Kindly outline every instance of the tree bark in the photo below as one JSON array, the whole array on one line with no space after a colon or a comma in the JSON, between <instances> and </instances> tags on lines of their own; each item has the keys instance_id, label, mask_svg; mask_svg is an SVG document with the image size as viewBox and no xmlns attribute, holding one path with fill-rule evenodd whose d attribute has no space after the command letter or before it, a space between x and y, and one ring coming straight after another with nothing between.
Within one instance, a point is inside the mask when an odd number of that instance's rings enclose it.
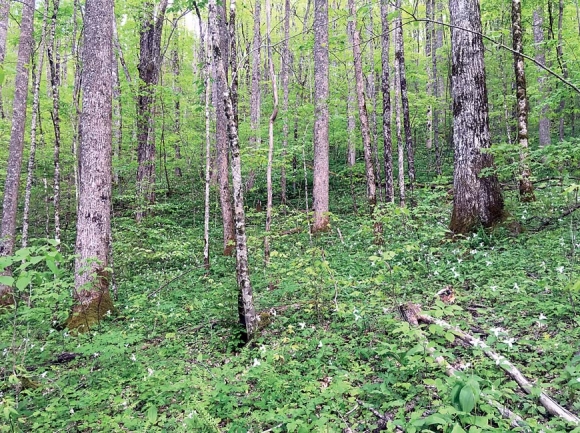
<instances>
[{"instance_id":1,"label":"tree bark","mask_svg":"<svg viewBox=\"0 0 580 433\"><path fill-rule=\"evenodd\" d=\"M61 141L60 118L59 65L58 50L56 36L57 17L59 8L59 0L53 0L53 8L51 20L51 29L49 41L47 48L47 54L50 71L50 81L52 100L52 111L51 116L53 124L54 136L54 144L53 161L54 167L53 190L54 224L54 238L57 243L57 249L60 250L60 233L61 229L60 224L60 151Z\"/></svg>"},{"instance_id":2,"label":"tree bark","mask_svg":"<svg viewBox=\"0 0 580 433\"><path fill-rule=\"evenodd\" d=\"M278 112L278 93L276 77L274 66L270 36L271 28L271 9L270 0L266 0L267 45L267 52L269 67L269 73L272 86L273 100L273 110L269 119L269 142L268 151L267 176L267 195L266 218L266 223L265 227L266 235L264 241L264 254L266 266L269 262L270 252L269 232L271 231L272 209L273 205L272 176L272 170L274 147L274 125Z\"/></svg>"},{"instance_id":3,"label":"tree bark","mask_svg":"<svg viewBox=\"0 0 580 433\"><path fill-rule=\"evenodd\" d=\"M564 4L563 0L559 0L558 29L558 39L556 47L557 60L561 70L564 79L568 79L569 74L568 73L567 63L563 57L563 24ZM564 140L565 133L564 129L565 123L564 121L565 117L565 107L566 105L564 96L562 96L560 100L559 108L558 110L560 115L559 124L559 137L560 141Z\"/></svg>"},{"instance_id":4,"label":"tree bark","mask_svg":"<svg viewBox=\"0 0 580 433\"><path fill-rule=\"evenodd\" d=\"M409 181L409 186L412 193L415 181L414 152L413 140L410 122L410 116L407 92L407 85L405 68L404 43L402 21L402 17L401 0L396 0L396 7L399 13L395 23L395 68L398 69L401 100L402 106L403 122L405 134L405 145L407 156L407 165Z\"/></svg>"},{"instance_id":5,"label":"tree bark","mask_svg":"<svg viewBox=\"0 0 580 433\"><path fill-rule=\"evenodd\" d=\"M526 202L535 201L533 185L530 178L531 172L527 161L529 153L528 138L528 107L527 92L524 63L523 52L523 37L521 17L521 0L512 0L512 43L514 51L514 66L516 82L517 115L518 131L518 138L520 158L520 173L519 186L520 200Z\"/></svg>"},{"instance_id":6,"label":"tree bark","mask_svg":"<svg viewBox=\"0 0 580 433\"><path fill-rule=\"evenodd\" d=\"M312 233L327 231L329 227L329 140L328 136L329 126L328 104L329 88L329 63L328 40L328 0L315 0L314 5L314 99L315 112L314 131L313 207L314 215Z\"/></svg>"},{"instance_id":7,"label":"tree bark","mask_svg":"<svg viewBox=\"0 0 580 433\"><path fill-rule=\"evenodd\" d=\"M367 186L367 199L372 213L376 204L376 189L373 159L367 110L364 89L364 79L362 70L361 45L359 32L356 26L356 10L354 0L348 0L349 11L351 18L348 25L353 36L353 44L352 44L356 86L361 132L363 140L363 145Z\"/></svg>"},{"instance_id":8,"label":"tree bark","mask_svg":"<svg viewBox=\"0 0 580 433\"><path fill-rule=\"evenodd\" d=\"M239 322L242 327L244 340L249 341L254 335L257 329L257 318L253 301L253 293L249 273L247 243L246 239L244 202L241 172L241 161L237 125L235 124L233 107L228 86L225 86L223 96L228 125L228 134L230 149L232 157L231 165L234 200L236 236L236 273L239 292L238 303ZM216 10L216 0L209 0L209 8L212 48L214 60L214 64L217 69L217 74L221 80L226 81L226 75L220 47L218 32L218 22Z\"/></svg>"},{"instance_id":9,"label":"tree bark","mask_svg":"<svg viewBox=\"0 0 580 433\"><path fill-rule=\"evenodd\" d=\"M282 61L281 80L283 95L282 105L283 117L283 132L282 155L282 161L280 178L281 190L281 203L284 207L287 203L287 183L285 165L288 141L288 123L289 85L290 63L291 54L289 49L290 27L290 19L291 13L290 0L284 0L284 39L282 51Z\"/></svg>"},{"instance_id":10,"label":"tree bark","mask_svg":"<svg viewBox=\"0 0 580 433\"><path fill-rule=\"evenodd\" d=\"M538 82L540 103L539 134L539 145L543 147L551 144L550 120L548 116L549 109L549 105L546 101L549 91L547 82L547 78L544 71L538 67ZM546 61L545 51L544 47L543 12L542 8L536 8L533 13L533 28L535 51L535 58L538 63L545 65Z\"/></svg>"},{"instance_id":11,"label":"tree bark","mask_svg":"<svg viewBox=\"0 0 580 433\"><path fill-rule=\"evenodd\" d=\"M435 37L434 32L434 0L425 0L426 11L425 36L425 56L427 60L426 70L427 74L426 93L428 98L432 98L434 93L434 88L433 65L429 60L432 56L434 41ZM433 106L430 102L427 107L426 118L426 148L431 149L433 145Z\"/></svg>"},{"instance_id":12,"label":"tree bark","mask_svg":"<svg viewBox=\"0 0 580 433\"><path fill-rule=\"evenodd\" d=\"M9 19L9 12L10 8L11 0L0 0L0 69L2 69L5 56L6 48L6 42ZM2 83L0 83L0 118L4 119L5 115L2 94Z\"/></svg>"},{"instance_id":13,"label":"tree bark","mask_svg":"<svg viewBox=\"0 0 580 433\"><path fill-rule=\"evenodd\" d=\"M157 8L152 1L148 0L144 5L144 12L140 32L140 52L138 68L139 76L139 91L137 99L137 121L138 168L137 175L138 209L136 213L136 219L139 223L143 218L149 205L155 203L155 160L156 146L154 122L154 113L155 87L158 83L161 66L161 40L163 26L168 0L161 0Z\"/></svg>"},{"instance_id":14,"label":"tree bark","mask_svg":"<svg viewBox=\"0 0 580 433\"><path fill-rule=\"evenodd\" d=\"M385 202L390 203L394 202L393 158L392 153L391 118L390 72L389 51L390 42L389 37L390 32L388 15L389 11L387 0L381 0L382 46L381 56L382 68L381 87L383 98L383 134L384 148L383 159L385 174Z\"/></svg>"},{"instance_id":15,"label":"tree bark","mask_svg":"<svg viewBox=\"0 0 580 433\"><path fill-rule=\"evenodd\" d=\"M22 232L21 243L23 248L27 246L28 239L30 208L30 202L34 172L37 142L37 132L40 98L40 86L42 77L45 47L46 43L47 20L49 13L49 2L45 2L40 44L36 66L33 62L32 68L33 90L33 105L31 115L30 147L27 168L27 176L23 209Z\"/></svg>"},{"instance_id":16,"label":"tree bark","mask_svg":"<svg viewBox=\"0 0 580 433\"><path fill-rule=\"evenodd\" d=\"M232 206L232 199L229 181L229 164L227 119L225 111L224 102L222 96L227 85L228 43L229 37L226 25L226 19L225 4L222 3L217 6L217 14L216 18L220 37L219 39L220 47L224 62L224 77L217 75L217 66L213 64L213 71L215 75L215 96L216 134L217 174L219 197L221 208L223 231L223 254L227 256L233 255L235 246L235 233L234 210ZM214 56L214 62L217 61Z\"/></svg>"},{"instance_id":17,"label":"tree bark","mask_svg":"<svg viewBox=\"0 0 580 433\"><path fill-rule=\"evenodd\" d=\"M252 55L252 73L251 80L250 103L250 116L251 128L250 145L258 146L261 140L260 135L260 109L261 99L260 82L261 78L260 67L261 35L260 30L261 0L255 0L254 9L254 23L253 30Z\"/></svg>"},{"instance_id":18,"label":"tree bark","mask_svg":"<svg viewBox=\"0 0 580 433\"><path fill-rule=\"evenodd\" d=\"M175 158L178 163L181 158L181 120L180 122L181 114L180 100L181 88L179 84L180 68L180 61L178 49L176 40L176 45L172 51L171 56L171 63L173 75L173 91L175 100L174 101L174 120L173 124L175 137L174 152ZM182 177L182 171L180 166L177 164L174 170L177 177Z\"/></svg>"},{"instance_id":19,"label":"tree bark","mask_svg":"<svg viewBox=\"0 0 580 433\"><path fill-rule=\"evenodd\" d=\"M453 233L462 234L477 228L479 224L489 228L503 218L503 200L498 179L494 174L481 175L483 169L494 170L493 157L488 153L483 153L481 149L489 149L491 142L489 128L488 101L485 80L484 49L481 33L481 18L478 0L450 0L449 4L452 30L452 89L454 121L453 126L453 139L455 151L454 190L454 200L450 228ZM470 31L461 30L456 27L465 29Z\"/></svg>"},{"instance_id":20,"label":"tree bark","mask_svg":"<svg viewBox=\"0 0 580 433\"><path fill-rule=\"evenodd\" d=\"M0 256L7 256L12 255L14 251L16 228L16 221L18 206L18 198L23 152L29 76L29 66L33 45L33 34L34 0L24 0L20 28L20 35L16 68L15 89L13 101L13 109L11 133L3 202L2 221L0 232ZM12 289L8 286L0 285L0 305L8 305L13 303Z\"/></svg>"},{"instance_id":21,"label":"tree bark","mask_svg":"<svg viewBox=\"0 0 580 433\"><path fill-rule=\"evenodd\" d=\"M404 147L402 121L402 114L400 92L400 72L399 68L395 67L395 75L394 79L395 97L396 124L398 167L399 203L400 207L405 207L406 203L405 172L404 159Z\"/></svg>"},{"instance_id":22,"label":"tree bark","mask_svg":"<svg viewBox=\"0 0 580 433\"><path fill-rule=\"evenodd\" d=\"M112 70L114 4L113 0L87 0L85 7L82 64L82 111L80 121L80 186L77 219L77 234L75 252L75 289L74 293L75 305L67 323L68 328L81 332L86 332L105 315L114 309L109 290L111 272L108 267L109 249L109 241L111 230L112 148Z\"/></svg>"}]
</instances>

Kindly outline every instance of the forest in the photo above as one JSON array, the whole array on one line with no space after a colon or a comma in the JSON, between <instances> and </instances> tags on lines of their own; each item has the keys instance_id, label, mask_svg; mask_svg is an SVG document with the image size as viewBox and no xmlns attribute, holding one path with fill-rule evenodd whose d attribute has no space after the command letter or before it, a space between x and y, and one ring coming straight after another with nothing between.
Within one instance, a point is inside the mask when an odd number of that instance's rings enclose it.
<instances>
[{"instance_id":1,"label":"forest","mask_svg":"<svg viewBox=\"0 0 580 433\"><path fill-rule=\"evenodd\" d=\"M3 202L0 230L0 432L448 432L580 432L580 222L580 0L169 0L0 0L0 186Z\"/></svg>"}]
</instances>

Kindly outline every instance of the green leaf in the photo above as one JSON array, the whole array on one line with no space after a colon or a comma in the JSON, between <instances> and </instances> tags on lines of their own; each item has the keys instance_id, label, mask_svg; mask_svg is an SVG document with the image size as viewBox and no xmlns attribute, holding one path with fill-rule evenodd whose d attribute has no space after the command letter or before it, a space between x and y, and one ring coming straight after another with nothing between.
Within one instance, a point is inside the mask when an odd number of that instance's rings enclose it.
<instances>
[{"instance_id":1,"label":"green leaf","mask_svg":"<svg viewBox=\"0 0 580 433\"><path fill-rule=\"evenodd\" d=\"M451 432L452 433L465 433L465 431L459 423L456 423L453 428Z\"/></svg>"},{"instance_id":2,"label":"green leaf","mask_svg":"<svg viewBox=\"0 0 580 433\"><path fill-rule=\"evenodd\" d=\"M32 280L32 279L29 275L25 274L21 274L16 282L16 286L19 290L23 290L29 285Z\"/></svg>"},{"instance_id":3,"label":"green leaf","mask_svg":"<svg viewBox=\"0 0 580 433\"><path fill-rule=\"evenodd\" d=\"M0 276L0 284L12 287L12 286L14 283L14 278L10 276Z\"/></svg>"},{"instance_id":4,"label":"green leaf","mask_svg":"<svg viewBox=\"0 0 580 433\"><path fill-rule=\"evenodd\" d=\"M147 419L151 424L155 424L157 422L158 416L158 410L156 406L150 406L147 411Z\"/></svg>"},{"instance_id":5,"label":"green leaf","mask_svg":"<svg viewBox=\"0 0 580 433\"><path fill-rule=\"evenodd\" d=\"M452 343L455 341L455 335L451 332L446 332L445 335L445 339Z\"/></svg>"},{"instance_id":6,"label":"green leaf","mask_svg":"<svg viewBox=\"0 0 580 433\"><path fill-rule=\"evenodd\" d=\"M463 411L469 413L474 409L476 402L476 397L474 389L471 386L467 385L461 389L459 396L459 402L461 407Z\"/></svg>"}]
</instances>

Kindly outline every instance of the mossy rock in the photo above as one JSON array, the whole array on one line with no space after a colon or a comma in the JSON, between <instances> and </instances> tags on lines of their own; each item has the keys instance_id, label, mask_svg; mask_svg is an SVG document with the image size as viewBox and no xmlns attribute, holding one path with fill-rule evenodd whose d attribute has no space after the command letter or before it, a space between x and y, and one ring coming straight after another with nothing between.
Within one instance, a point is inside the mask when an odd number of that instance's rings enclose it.
<instances>
[{"instance_id":1,"label":"mossy rock","mask_svg":"<svg viewBox=\"0 0 580 433\"><path fill-rule=\"evenodd\" d=\"M103 292L94 292L84 293L81 297L84 301L74 306L71 314L66 321L66 327L71 331L78 333L83 333L89 331L93 325L98 324L104 316L109 315L115 312L115 308L111 297L108 290Z\"/></svg>"}]
</instances>

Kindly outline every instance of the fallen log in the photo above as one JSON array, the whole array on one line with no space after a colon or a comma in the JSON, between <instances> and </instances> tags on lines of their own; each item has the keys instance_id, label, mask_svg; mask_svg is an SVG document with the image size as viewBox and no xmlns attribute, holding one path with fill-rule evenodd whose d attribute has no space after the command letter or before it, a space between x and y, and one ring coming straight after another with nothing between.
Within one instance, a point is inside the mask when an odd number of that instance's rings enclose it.
<instances>
[{"instance_id":1,"label":"fallen log","mask_svg":"<svg viewBox=\"0 0 580 433\"><path fill-rule=\"evenodd\" d=\"M495 361L496 365L500 366L511 378L515 380L525 393L531 394L533 389L533 385L512 363L503 356L496 353L483 341L466 333L460 329L451 325L443 320L434 318L421 312L420 307L414 304L399 308L405 311L405 315L412 316L413 324L419 323L419 322L438 325L452 333L466 343L475 348L480 348L486 356ZM545 392L541 391L538 400L552 416L557 416L573 424L580 425L580 420L577 416L561 406Z\"/></svg>"}]
</instances>

